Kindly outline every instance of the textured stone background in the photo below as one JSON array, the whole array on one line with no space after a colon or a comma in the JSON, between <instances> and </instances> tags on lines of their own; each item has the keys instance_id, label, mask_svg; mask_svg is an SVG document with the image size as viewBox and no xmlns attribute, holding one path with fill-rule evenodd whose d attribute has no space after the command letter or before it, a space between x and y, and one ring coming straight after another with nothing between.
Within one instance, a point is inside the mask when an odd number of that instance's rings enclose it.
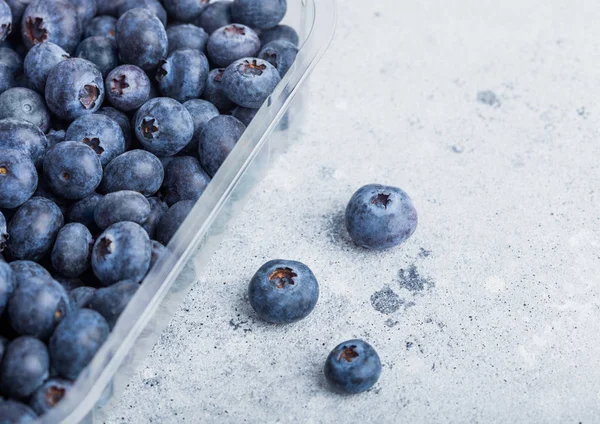
<instances>
[{"instance_id":1,"label":"textured stone background","mask_svg":"<svg viewBox=\"0 0 600 424\"><path fill-rule=\"evenodd\" d=\"M600 144L598 126L600 118L600 8L596 1L542 0L376 1L342 0L337 33L330 50L312 77L307 121L297 142L273 165L174 318L122 397L108 408L105 423L169 422L369 422L378 423L417 422L597 422L600 416ZM411 195L421 217L416 234L402 247L377 254L350 245L340 220L346 203L356 188L372 181L400 186ZM296 325L277 327L257 321L245 297L248 279L263 262L274 257L297 259L309 265L321 281L321 298L313 314ZM322 363L335 344L352 337L363 337L376 347L385 366L379 383L369 392L352 398L331 394L322 375Z\"/></svg>"}]
</instances>

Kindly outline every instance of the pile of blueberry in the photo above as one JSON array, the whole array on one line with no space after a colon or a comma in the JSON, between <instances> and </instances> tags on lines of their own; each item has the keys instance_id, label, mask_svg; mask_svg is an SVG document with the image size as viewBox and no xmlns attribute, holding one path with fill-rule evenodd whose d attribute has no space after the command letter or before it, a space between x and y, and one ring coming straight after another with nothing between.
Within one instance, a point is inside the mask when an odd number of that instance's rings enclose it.
<instances>
[{"instance_id":1,"label":"pile of blueberry","mask_svg":"<svg viewBox=\"0 0 600 424\"><path fill-rule=\"evenodd\" d=\"M119 316L156 260L166 252L168 243L261 106L293 64L299 48L296 31L280 23L286 12L286 0L237 0L231 1L177 0L0 0L0 397L0 422L29 422L59 402L107 338Z\"/></svg>"}]
</instances>

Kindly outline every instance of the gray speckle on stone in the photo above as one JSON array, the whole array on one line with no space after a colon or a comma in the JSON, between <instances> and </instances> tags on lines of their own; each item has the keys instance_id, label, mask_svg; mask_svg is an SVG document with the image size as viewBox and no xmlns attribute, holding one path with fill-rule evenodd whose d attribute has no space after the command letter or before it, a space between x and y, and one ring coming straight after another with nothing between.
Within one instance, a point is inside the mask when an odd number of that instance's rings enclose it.
<instances>
[{"instance_id":1,"label":"gray speckle on stone","mask_svg":"<svg viewBox=\"0 0 600 424\"><path fill-rule=\"evenodd\" d=\"M408 290L412 292L419 292L434 287L435 283L430 279L422 277L419 273L415 265L413 264L406 269L400 269L398 273L400 287Z\"/></svg>"},{"instance_id":2,"label":"gray speckle on stone","mask_svg":"<svg viewBox=\"0 0 600 424\"><path fill-rule=\"evenodd\" d=\"M498 98L494 92L489 90L485 90L487 91L479 91L477 94L477 100L482 103L487 104L487 105L496 107L500 106L500 102Z\"/></svg>"},{"instance_id":3,"label":"gray speckle on stone","mask_svg":"<svg viewBox=\"0 0 600 424\"><path fill-rule=\"evenodd\" d=\"M391 288L387 287L372 294L370 300L372 305L374 309L381 313L386 314L390 314L397 311L401 307L404 302Z\"/></svg>"}]
</instances>

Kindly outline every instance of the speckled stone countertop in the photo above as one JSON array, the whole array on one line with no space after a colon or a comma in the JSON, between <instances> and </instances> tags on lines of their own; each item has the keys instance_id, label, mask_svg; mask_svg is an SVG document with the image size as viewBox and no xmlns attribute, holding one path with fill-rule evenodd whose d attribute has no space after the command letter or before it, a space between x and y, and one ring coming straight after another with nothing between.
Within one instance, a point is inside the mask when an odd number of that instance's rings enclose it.
<instances>
[{"instance_id":1,"label":"speckled stone countertop","mask_svg":"<svg viewBox=\"0 0 600 424\"><path fill-rule=\"evenodd\" d=\"M331 47L309 83L311 99L301 136L275 164L249 200L216 254L124 394L106 409L105 423L245 422L256 423L293 422L451 423L530 422L590 423L600 421L600 103L600 7L595 1L481 0L401 2L345 0L340 4L338 31ZM419 226L413 237L402 247L383 252L368 252L349 243L341 221L346 202L358 187L373 182L397 185L410 193L419 213ZM311 267L321 283L321 296L315 311L305 320L291 326L272 326L256 320L245 297L249 278L264 261L277 257L301 260ZM322 373L323 360L337 343L358 336L376 346L385 368L372 391L346 398L329 392Z\"/></svg>"}]
</instances>

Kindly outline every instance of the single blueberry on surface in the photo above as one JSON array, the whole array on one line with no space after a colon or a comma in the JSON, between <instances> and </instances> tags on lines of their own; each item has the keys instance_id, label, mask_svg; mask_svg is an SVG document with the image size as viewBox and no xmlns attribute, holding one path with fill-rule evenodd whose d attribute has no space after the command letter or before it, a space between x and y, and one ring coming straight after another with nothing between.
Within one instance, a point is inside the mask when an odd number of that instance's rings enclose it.
<instances>
[{"instance_id":1,"label":"single blueberry on surface","mask_svg":"<svg viewBox=\"0 0 600 424\"><path fill-rule=\"evenodd\" d=\"M227 67L222 77L223 89L228 98L239 106L250 108L259 108L263 103L271 94L281 79L279 73L275 67L268 62L264 60L256 58L245 58L236 61Z\"/></svg>"},{"instance_id":2,"label":"single blueberry on surface","mask_svg":"<svg viewBox=\"0 0 600 424\"><path fill-rule=\"evenodd\" d=\"M215 30L233 23L231 15L231 1L215 1L215 2L208 4L202 14L196 19L195 23L204 29L208 35L212 34Z\"/></svg>"},{"instance_id":3,"label":"single blueberry on surface","mask_svg":"<svg viewBox=\"0 0 600 424\"><path fill-rule=\"evenodd\" d=\"M28 200L36 190L38 182L38 175L34 164L28 156L21 152L10 150L0 150L0 194L0 207L5 208L14 208L18 207Z\"/></svg>"},{"instance_id":4,"label":"single blueberry on surface","mask_svg":"<svg viewBox=\"0 0 600 424\"><path fill-rule=\"evenodd\" d=\"M161 217L156 229L156 240L166 246L175 234L192 209L196 201L188 200L183 200L170 207Z\"/></svg>"},{"instance_id":5,"label":"single blueberry on surface","mask_svg":"<svg viewBox=\"0 0 600 424\"><path fill-rule=\"evenodd\" d=\"M210 71L205 89L202 95L202 99L210 102L220 111L228 111L237 106L228 98L223 89L222 79L225 69L223 68L217 68Z\"/></svg>"},{"instance_id":6,"label":"single blueberry on surface","mask_svg":"<svg viewBox=\"0 0 600 424\"><path fill-rule=\"evenodd\" d=\"M16 278L14 274L10 265L5 262L0 262L0 315L4 312L10 296L11 296L16 286Z\"/></svg>"},{"instance_id":7,"label":"single blueberry on surface","mask_svg":"<svg viewBox=\"0 0 600 424\"><path fill-rule=\"evenodd\" d=\"M165 178L161 190L161 194L164 201L170 206L182 200L191 200L196 201L202 194L210 182L210 177L202 168L197 159L191 156L177 156L170 162L165 171Z\"/></svg>"},{"instance_id":8,"label":"single blueberry on surface","mask_svg":"<svg viewBox=\"0 0 600 424\"><path fill-rule=\"evenodd\" d=\"M89 61L95 64L105 78L109 71L118 66L119 62L116 41L110 38L102 36L93 36L82 41L77 47L75 51L75 56Z\"/></svg>"},{"instance_id":9,"label":"single blueberry on surface","mask_svg":"<svg viewBox=\"0 0 600 424\"><path fill-rule=\"evenodd\" d=\"M163 97L148 100L137 112L135 116L135 131L137 138L144 148L158 156L170 156L174 155L183 149L192 139L194 128L192 117L185 107L174 99Z\"/></svg>"},{"instance_id":10,"label":"single blueberry on surface","mask_svg":"<svg viewBox=\"0 0 600 424\"><path fill-rule=\"evenodd\" d=\"M245 126L238 120L232 116L224 115L220 115L210 120L205 126L200 137L198 153L202 167L208 174L209 176L213 177L234 147L237 142L245 130Z\"/></svg>"},{"instance_id":11,"label":"single blueberry on surface","mask_svg":"<svg viewBox=\"0 0 600 424\"><path fill-rule=\"evenodd\" d=\"M62 47L48 41L36 45L31 48L25 57L24 62L24 72L30 85L30 87L43 94L44 94L47 79L52 69L59 63L71 57Z\"/></svg>"},{"instance_id":12,"label":"single blueberry on surface","mask_svg":"<svg viewBox=\"0 0 600 424\"><path fill-rule=\"evenodd\" d=\"M73 289L69 292L69 296L71 301L72 308L83 308L88 307L90 301L97 289L92 287L85 286L81 286Z\"/></svg>"},{"instance_id":13,"label":"single blueberry on surface","mask_svg":"<svg viewBox=\"0 0 600 424\"><path fill-rule=\"evenodd\" d=\"M98 312L83 308L76 310L58 325L50 340L49 348L52 365L61 376L72 380L76 379L81 372L89 363L108 337L110 329L104 318Z\"/></svg>"},{"instance_id":14,"label":"single blueberry on surface","mask_svg":"<svg viewBox=\"0 0 600 424\"><path fill-rule=\"evenodd\" d=\"M82 58L71 58L60 62L51 70L46 82L45 93L46 102L50 110L61 119L71 121L81 116L96 112L102 104L104 97L104 85L101 71L92 63Z\"/></svg>"},{"instance_id":15,"label":"single blueberry on surface","mask_svg":"<svg viewBox=\"0 0 600 424\"><path fill-rule=\"evenodd\" d=\"M14 260L39 260L50 251L59 230L63 225L64 219L59 207L53 201L40 197L33 197L20 206L12 218L8 226L8 233L11 235L8 241L6 250Z\"/></svg>"},{"instance_id":16,"label":"single blueberry on surface","mask_svg":"<svg viewBox=\"0 0 600 424\"><path fill-rule=\"evenodd\" d=\"M151 210L148 200L141 194L137 192L129 190L122 190L106 194L97 204L94 215L96 224L101 228L104 229L116 223L126 221L134 222L138 224L143 224L150 214Z\"/></svg>"},{"instance_id":17,"label":"single blueberry on surface","mask_svg":"<svg viewBox=\"0 0 600 424\"><path fill-rule=\"evenodd\" d=\"M260 41L255 31L245 25L235 24L230 24L215 30L210 36L207 45L207 53L212 63L220 67L226 67L237 60L243 58L256 56L260 48Z\"/></svg>"},{"instance_id":18,"label":"single blueberry on surface","mask_svg":"<svg viewBox=\"0 0 600 424\"><path fill-rule=\"evenodd\" d=\"M74 222L84 224L93 234L98 230L94 219L94 212L98 203L103 197L103 195L95 193L92 194L82 199L74 204L73 205L68 213L68 222Z\"/></svg>"},{"instance_id":19,"label":"single blueberry on surface","mask_svg":"<svg viewBox=\"0 0 600 424\"><path fill-rule=\"evenodd\" d=\"M22 336L11 341L7 346L0 364L0 391L3 395L20 399L26 398L33 394L43 383L47 378L49 373L50 361L48 350L44 343L34 337Z\"/></svg>"},{"instance_id":20,"label":"single blueberry on surface","mask_svg":"<svg viewBox=\"0 0 600 424\"><path fill-rule=\"evenodd\" d=\"M151 239L155 239L154 238L158 224L163 215L168 209L168 205L162 200L157 197L149 197L148 200L151 208L151 212L146 220L142 225L142 226L146 231Z\"/></svg>"},{"instance_id":21,"label":"single blueberry on surface","mask_svg":"<svg viewBox=\"0 0 600 424\"><path fill-rule=\"evenodd\" d=\"M122 154L111 161L106 167L104 171L104 177L101 186L101 190L105 193L109 193L124 190L129 190L138 192L145 196L151 196L157 192L163 183L164 175L164 171L163 166L159 159L153 154L144 150L132 150Z\"/></svg>"},{"instance_id":22,"label":"single blueberry on surface","mask_svg":"<svg viewBox=\"0 0 600 424\"><path fill-rule=\"evenodd\" d=\"M160 61L156 74L156 78L161 95L172 98L180 102L184 102L191 99L200 97L205 88L209 70L209 66L208 61L202 52L188 48L176 50L165 59Z\"/></svg>"},{"instance_id":23,"label":"single blueberry on surface","mask_svg":"<svg viewBox=\"0 0 600 424\"><path fill-rule=\"evenodd\" d=\"M168 47L168 41L166 32L162 22L153 13L148 10L140 8L134 8L124 13L117 22L116 31L116 37L120 56L122 62L135 65L146 71L155 70L161 60L167 55Z\"/></svg>"},{"instance_id":24,"label":"single blueberry on surface","mask_svg":"<svg viewBox=\"0 0 600 424\"><path fill-rule=\"evenodd\" d=\"M232 115L245 125L247 127L254 118L259 109L246 108L241 106L239 106L232 111Z\"/></svg>"},{"instance_id":25,"label":"single blueberry on surface","mask_svg":"<svg viewBox=\"0 0 600 424\"><path fill-rule=\"evenodd\" d=\"M93 239L91 234L87 227L79 223L69 223L59 230L51 255L52 266L61 274L68 277L77 277L87 270L90 264L91 249L93 245Z\"/></svg>"},{"instance_id":26,"label":"single blueberry on surface","mask_svg":"<svg viewBox=\"0 0 600 424\"><path fill-rule=\"evenodd\" d=\"M102 165L99 157L89 145L76 141L66 141L60 143L49 149L44 159L43 169L45 178L53 192L64 198L77 200L82 199L92 194L99 185L102 179Z\"/></svg>"},{"instance_id":27,"label":"single blueberry on surface","mask_svg":"<svg viewBox=\"0 0 600 424\"><path fill-rule=\"evenodd\" d=\"M190 48L201 52L205 52L209 36L202 28L191 24L179 24L177 25L170 25L167 30L169 53L179 49Z\"/></svg>"},{"instance_id":28,"label":"single blueberry on surface","mask_svg":"<svg viewBox=\"0 0 600 424\"><path fill-rule=\"evenodd\" d=\"M194 132L191 142L182 150L187 153L197 153L198 149L198 145L201 133L207 123L213 118L219 115L219 111L213 104L208 101L199 99L193 99L185 102L183 105L188 111L192 118L194 126Z\"/></svg>"},{"instance_id":29,"label":"single blueberry on surface","mask_svg":"<svg viewBox=\"0 0 600 424\"><path fill-rule=\"evenodd\" d=\"M43 158L48 147L48 141L41 129L33 123L22 119L7 118L0 120L0 150L11 149L20 151L27 154L32 160L36 167L42 164Z\"/></svg>"},{"instance_id":30,"label":"single blueberry on surface","mask_svg":"<svg viewBox=\"0 0 600 424\"><path fill-rule=\"evenodd\" d=\"M106 320L110 328L114 328L119 317L131 299L135 294L139 286L137 282L130 280L124 280L105 288L97 289L89 302L89 308L99 312Z\"/></svg>"},{"instance_id":31,"label":"single blueberry on surface","mask_svg":"<svg viewBox=\"0 0 600 424\"><path fill-rule=\"evenodd\" d=\"M149 99L151 87L151 83L146 73L140 68L134 65L122 65L115 68L107 75L105 83L106 98L112 105L121 110L127 112L135 110L144 104Z\"/></svg>"},{"instance_id":32,"label":"single blueberry on surface","mask_svg":"<svg viewBox=\"0 0 600 424\"><path fill-rule=\"evenodd\" d=\"M149 268L151 256L151 243L147 233L141 226L132 222L119 222L108 227L96 240L92 253L92 267L95 275L103 284L107 286L126 279L130 279L137 282L142 280Z\"/></svg>"},{"instance_id":33,"label":"single blueberry on surface","mask_svg":"<svg viewBox=\"0 0 600 424\"><path fill-rule=\"evenodd\" d=\"M362 187L353 195L347 206L345 214L345 224L351 238L358 245L368 249L387 249L398 245L407 240L416 230L418 220L416 210L409 196L401 189L389 186L375 184L371 184Z\"/></svg>"},{"instance_id":34,"label":"single blueberry on surface","mask_svg":"<svg viewBox=\"0 0 600 424\"><path fill-rule=\"evenodd\" d=\"M72 387L72 382L68 380L59 378L49 378L42 386L38 388L32 396L29 402L29 406L39 415L42 415L58 404Z\"/></svg>"},{"instance_id":35,"label":"single blueberry on surface","mask_svg":"<svg viewBox=\"0 0 600 424\"><path fill-rule=\"evenodd\" d=\"M285 75L292 65L296 58L299 49L293 44L284 40L276 40L264 45L259 52L258 57L271 63L278 71L281 77Z\"/></svg>"},{"instance_id":36,"label":"single blueberry on surface","mask_svg":"<svg viewBox=\"0 0 600 424\"><path fill-rule=\"evenodd\" d=\"M0 423L5 424L25 424L37 422L37 416L33 410L29 406L17 401L8 399L4 400L0 399Z\"/></svg>"},{"instance_id":37,"label":"single blueberry on surface","mask_svg":"<svg viewBox=\"0 0 600 424\"><path fill-rule=\"evenodd\" d=\"M75 48L79 41L82 33L81 24L75 7L69 0L36 0L31 2L24 12L21 23L21 33L23 42L28 49L32 48L34 45L49 41L54 43L63 48L65 51L70 52Z\"/></svg>"},{"instance_id":38,"label":"single blueberry on surface","mask_svg":"<svg viewBox=\"0 0 600 424\"><path fill-rule=\"evenodd\" d=\"M285 15L287 10L287 4L286 0L234 0L231 9L233 20L254 28L265 29L272 28L278 25Z\"/></svg>"},{"instance_id":39,"label":"single blueberry on surface","mask_svg":"<svg viewBox=\"0 0 600 424\"><path fill-rule=\"evenodd\" d=\"M259 36L262 46L263 46L273 41L280 40L284 40L289 42L296 46L300 45L299 44L299 37L296 31L292 27L285 25L278 25L272 28L261 31Z\"/></svg>"},{"instance_id":40,"label":"single blueberry on surface","mask_svg":"<svg viewBox=\"0 0 600 424\"><path fill-rule=\"evenodd\" d=\"M48 131L50 127L50 114L45 104L43 97L34 91L27 88L22 88L18 87L9 89L0 95L0 119L5 119L10 118L24 120L30 122L39 127L42 132Z\"/></svg>"},{"instance_id":41,"label":"single blueberry on surface","mask_svg":"<svg viewBox=\"0 0 600 424\"><path fill-rule=\"evenodd\" d=\"M248 294L251 306L260 318L271 323L281 324L299 321L309 315L316 305L319 295L319 285L312 271L304 264L298 261L282 260L270 260L259 268L250 281Z\"/></svg>"},{"instance_id":42,"label":"single blueberry on surface","mask_svg":"<svg viewBox=\"0 0 600 424\"><path fill-rule=\"evenodd\" d=\"M126 12L136 8L141 8L145 10L150 12L158 18L164 27L168 26L167 25L167 13L159 0L122 0L121 4L119 7L119 16L123 16Z\"/></svg>"},{"instance_id":43,"label":"single blueberry on surface","mask_svg":"<svg viewBox=\"0 0 600 424\"><path fill-rule=\"evenodd\" d=\"M115 120L104 114L84 115L77 119L69 126L65 135L66 139L75 141L86 145L91 148L100 159L102 166L106 166L113 159L125 151L125 139L120 126Z\"/></svg>"},{"instance_id":44,"label":"single blueberry on surface","mask_svg":"<svg viewBox=\"0 0 600 424\"><path fill-rule=\"evenodd\" d=\"M113 40L116 40L116 24L117 20L114 16L102 15L93 18L88 25L84 27L84 38L87 38L95 36L100 36L107 37Z\"/></svg>"},{"instance_id":45,"label":"single blueberry on surface","mask_svg":"<svg viewBox=\"0 0 600 424\"><path fill-rule=\"evenodd\" d=\"M324 371L326 378L336 391L348 394L355 394L363 392L371 388L377 381L381 373L382 368L380 359L377 353L373 347L364 341L359 339L353 339L340 344L333 349L326 360Z\"/></svg>"}]
</instances>

